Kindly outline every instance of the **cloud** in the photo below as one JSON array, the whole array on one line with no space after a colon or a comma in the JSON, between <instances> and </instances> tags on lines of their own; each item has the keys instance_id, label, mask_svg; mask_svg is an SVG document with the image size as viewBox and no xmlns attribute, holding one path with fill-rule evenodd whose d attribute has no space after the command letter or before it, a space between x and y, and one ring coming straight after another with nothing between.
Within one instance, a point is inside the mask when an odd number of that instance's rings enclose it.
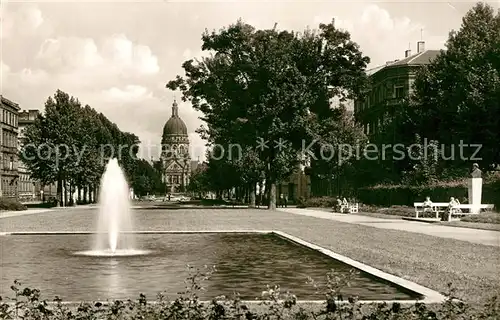
<instances>
[{"instance_id":1,"label":"cloud","mask_svg":"<svg viewBox=\"0 0 500 320\"><path fill-rule=\"evenodd\" d=\"M363 9L358 17L350 19L342 19L334 16L336 27L349 31L351 35L351 39L360 45L361 51L371 59L370 68L383 64L387 61L404 58L404 51L411 47L416 54L416 43L420 38L422 29L425 29L425 24L413 21L408 16L393 16L386 10L375 4L370 4ZM442 49L448 35L441 36L425 36L426 49ZM322 16L316 16L313 20L316 26L320 23L330 23L332 18L323 14Z\"/></svg>"},{"instance_id":2,"label":"cloud","mask_svg":"<svg viewBox=\"0 0 500 320\"><path fill-rule=\"evenodd\" d=\"M12 5L3 4L1 11L2 32L0 35L1 38L5 38L19 36L30 36L40 32L43 33L51 30L51 26L46 22L40 9L33 5L16 5L16 7L11 7Z\"/></svg>"},{"instance_id":3,"label":"cloud","mask_svg":"<svg viewBox=\"0 0 500 320\"><path fill-rule=\"evenodd\" d=\"M148 88L138 85L127 85L122 89L115 87L102 91L105 99L115 101L124 102L128 102L143 101L152 97L152 93Z\"/></svg>"},{"instance_id":4,"label":"cloud","mask_svg":"<svg viewBox=\"0 0 500 320\"><path fill-rule=\"evenodd\" d=\"M0 61L0 75L2 75L2 76L9 73L10 71L10 67L7 65L2 61Z\"/></svg>"},{"instance_id":5,"label":"cloud","mask_svg":"<svg viewBox=\"0 0 500 320\"><path fill-rule=\"evenodd\" d=\"M68 37L64 37L52 38L45 40L36 56L36 58L41 67L49 70L54 73L70 73L88 75L94 78L101 76L118 76L149 75L154 74L159 72L158 58L152 52L148 46L133 43L123 34L111 36L99 45L92 38Z\"/></svg>"}]
</instances>

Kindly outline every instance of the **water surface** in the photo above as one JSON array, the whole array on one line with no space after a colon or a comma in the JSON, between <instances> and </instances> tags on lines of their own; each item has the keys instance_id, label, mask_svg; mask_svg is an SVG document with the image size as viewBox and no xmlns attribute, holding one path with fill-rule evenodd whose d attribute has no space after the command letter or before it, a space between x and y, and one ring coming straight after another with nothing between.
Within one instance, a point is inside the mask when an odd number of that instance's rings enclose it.
<instances>
[{"instance_id":1,"label":"water surface","mask_svg":"<svg viewBox=\"0 0 500 320\"><path fill-rule=\"evenodd\" d=\"M205 265L216 266L217 270L208 281L204 282L206 290L199 294L204 300L224 294L230 297L236 290L243 299L253 299L260 296L266 285L279 284L283 291L289 290L300 299L321 299L325 297L306 282L309 276L320 282L324 281L326 273L333 269L340 273L348 273L351 268L320 253L298 245L274 235L250 234L214 234L140 234L136 236L137 248L154 251L146 256L107 258L80 256L73 254L78 251L88 250L93 244L93 235L17 235L0 237L1 259L0 296L10 295L10 287L14 279L19 279L24 285L41 289L44 298L51 299L57 295L65 300L96 300L136 298L142 292L150 299L154 299L157 293L163 291L171 298L175 298L177 292L185 289L184 279L188 276L186 265L201 267ZM360 273L352 280L351 287L345 289L345 295L356 295L363 300L392 300L415 299L418 295Z\"/></svg>"}]
</instances>

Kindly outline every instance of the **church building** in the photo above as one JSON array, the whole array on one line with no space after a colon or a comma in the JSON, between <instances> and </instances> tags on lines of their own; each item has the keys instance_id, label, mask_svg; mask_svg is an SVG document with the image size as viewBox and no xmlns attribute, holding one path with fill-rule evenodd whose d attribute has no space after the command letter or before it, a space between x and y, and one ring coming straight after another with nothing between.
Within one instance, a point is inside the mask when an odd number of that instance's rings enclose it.
<instances>
[{"instance_id":1,"label":"church building","mask_svg":"<svg viewBox=\"0 0 500 320\"><path fill-rule=\"evenodd\" d=\"M166 123L163 129L162 142L161 140L162 147L161 158L160 156L162 167L162 180L167 186L167 192L169 193L184 192L189 182L191 162L189 151L189 139L186 126L182 119L178 116L178 106L175 99L172 106L172 114L170 118Z\"/></svg>"}]
</instances>

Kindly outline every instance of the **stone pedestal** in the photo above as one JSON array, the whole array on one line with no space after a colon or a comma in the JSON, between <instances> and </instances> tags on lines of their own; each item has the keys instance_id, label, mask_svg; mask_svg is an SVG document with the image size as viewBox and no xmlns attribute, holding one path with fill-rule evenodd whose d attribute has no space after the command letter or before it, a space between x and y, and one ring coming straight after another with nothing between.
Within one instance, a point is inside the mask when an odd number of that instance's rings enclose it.
<instances>
[{"instance_id":1,"label":"stone pedestal","mask_svg":"<svg viewBox=\"0 0 500 320\"><path fill-rule=\"evenodd\" d=\"M473 208L471 209L471 213L476 213L474 214L480 213L480 209L482 194L482 178L471 178L468 182L468 196L469 204L473 205Z\"/></svg>"}]
</instances>

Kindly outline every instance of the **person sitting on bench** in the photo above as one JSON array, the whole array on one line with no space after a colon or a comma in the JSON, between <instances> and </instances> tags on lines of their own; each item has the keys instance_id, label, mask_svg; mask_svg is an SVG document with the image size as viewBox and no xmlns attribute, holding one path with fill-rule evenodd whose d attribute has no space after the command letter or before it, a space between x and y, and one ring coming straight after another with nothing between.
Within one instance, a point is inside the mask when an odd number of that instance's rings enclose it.
<instances>
[{"instance_id":1,"label":"person sitting on bench","mask_svg":"<svg viewBox=\"0 0 500 320\"><path fill-rule=\"evenodd\" d=\"M459 208L455 208L455 206L460 205L460 203L457 198L456 200L453 196L452 198L451 196L449 206L448 208L450 213L461 213L461 210Z\"/></svg>"},{"instance_id":2,"label":"person sitting on bench","mask_svg":"<svg viewBox=\"0 0 500 320\"><path fill-rule=\"evenodd\" d=\"M344 197L342 201L341 212L342 213L344 213L344 210L348 212L349 208L349 204L346 198Z\"/></svg>"},{"instance_id":3,"label":"person sitting on bench","mask_svg":"<svg viewBox=\"0 0 500 320\"><path fill-rule=\"evenodd\" d=\"M432 201L431 201L429 196L427 196L426 199L423 204L423 212L432 212L433 210L433 205Z\"/></svg>"},{"instance_id":4,"label":"person sitting on bench","mask_svg":"<svg viewBox=\"0 0 500 320\"><path fill-rule=\"evenodd\" d=\"M342 210L342 200L339 198L337 198L336 201L336 203L334 207L334 212L338 212L342 213L341 208Z\"/></svg>"}]
</instances>

